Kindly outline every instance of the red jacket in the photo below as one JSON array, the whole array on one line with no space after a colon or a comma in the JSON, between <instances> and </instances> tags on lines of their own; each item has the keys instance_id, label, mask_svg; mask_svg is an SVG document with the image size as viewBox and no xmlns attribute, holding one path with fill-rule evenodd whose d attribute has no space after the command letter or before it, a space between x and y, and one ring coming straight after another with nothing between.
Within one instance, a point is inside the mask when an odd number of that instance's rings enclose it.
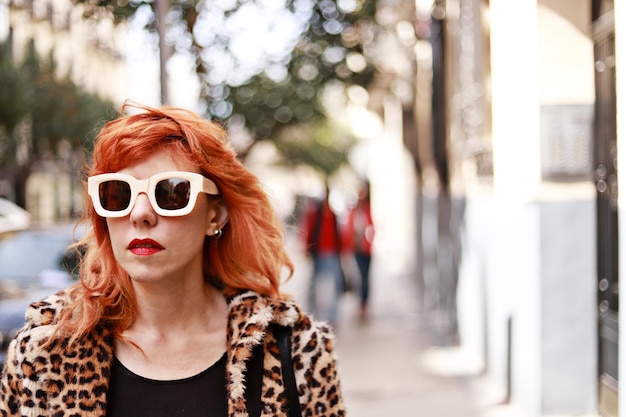
<instances>
[{"instance_id":1,"label":"red jacket","mask_svg":"<svg viewBox=\"0 0 626 417\"><path fill-rule=\"evenodd\" d=\"M337 217L326 201L322 201L321 203L317 202L310 205L304 216L304 241L306 245L307 254L325 254L340 253L342 248L341 237Z\"/></svg>"},{"instance_id":2,"label":"red jacket","mask_svg":"<svg viewBox=\"0 0 626 417\"><path fill-rule=\"evenodd\" d=\"M375 232L371 213L370 204L361 200L359 203L350 210L343 235L344 248L351 251L363 253L371 255L373 241Z\"/></svg>"}]
</instances>

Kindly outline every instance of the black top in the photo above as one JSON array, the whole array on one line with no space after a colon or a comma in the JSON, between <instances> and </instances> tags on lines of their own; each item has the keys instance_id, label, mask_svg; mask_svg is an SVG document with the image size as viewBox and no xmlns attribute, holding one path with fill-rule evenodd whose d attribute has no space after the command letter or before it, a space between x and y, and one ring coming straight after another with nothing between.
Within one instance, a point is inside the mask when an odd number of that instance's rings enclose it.
<instances>
[{"instance_id":1,"label":"black top","mask_svg":"<svg viewBox=\"0 0 626 417\"><path fill-rule=\"evenodd\" d=\"M226 367L226 353L217 362L199 374L185 379L164 381L149 379L138 375L129 370L114 356L107 403L107 417L171 417L176 416L201 417L227 417L227 397L225 373ZM253 356L248 365L246 375L247 386L245 392L246 404L250 416L260 416L263 352L263 346L259 345L254 350Z\"/></svg>"}]
</instances>

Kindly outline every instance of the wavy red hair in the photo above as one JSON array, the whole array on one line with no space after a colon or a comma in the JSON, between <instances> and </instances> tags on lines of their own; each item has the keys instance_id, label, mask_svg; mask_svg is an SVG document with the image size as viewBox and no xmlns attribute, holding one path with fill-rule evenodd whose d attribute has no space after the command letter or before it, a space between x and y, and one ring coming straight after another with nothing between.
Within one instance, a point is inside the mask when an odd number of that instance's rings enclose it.
<instances>
[{"instance_id":1,"label":"wavy red hair","mask_svg":"<svg viewBox=\"0 0 626 417\"><path fill-rule=\"evenodd\" d=\"M174 159L187 161L201 173L215 182L229 214L229 220L218 243L213 236L205 238L204 251L204 273L207 280L222 288L227 297L243 290L251 290L273 297L279 297L281 278L286 270L288 278L292 276L294 268L285 248L284 230L271 202L257 177L242 164L227 140L227 134L221 126L185 109L166 107L158 109L127 102L121 108L121 116L105 125L96 137L92 160L86 167L86 176L118 171L135 162L146 158L157 150L166 149ZM84 335L100 323L105 323L117 337L135 321L137 309L130 278L114 257L105 219L96 214L90 199L86 197L86 206L82 220L91 224L92 232L79 243L88 248L81 262L81 282L74 287L75 298L62 318L60 327L77 337Z\"/></svg>"}]
</instances>

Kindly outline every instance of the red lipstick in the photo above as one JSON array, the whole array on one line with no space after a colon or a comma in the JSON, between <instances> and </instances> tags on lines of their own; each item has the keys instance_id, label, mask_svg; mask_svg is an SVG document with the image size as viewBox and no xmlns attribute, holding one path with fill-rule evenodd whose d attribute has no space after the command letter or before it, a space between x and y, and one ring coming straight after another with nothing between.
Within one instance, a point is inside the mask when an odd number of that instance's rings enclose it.
<instances>
[{"instance_id":1,"label":"red lipstick","mask_svg":"<svg viewBox=\"0 0 626 417\"><path fill-rule=\"evenodd\" d=\"M127 248L132 253L136 255L145 256L154 254L164 249L159 243L151 239L133 239L129 244Z\"/></svg>"}]
</instances>

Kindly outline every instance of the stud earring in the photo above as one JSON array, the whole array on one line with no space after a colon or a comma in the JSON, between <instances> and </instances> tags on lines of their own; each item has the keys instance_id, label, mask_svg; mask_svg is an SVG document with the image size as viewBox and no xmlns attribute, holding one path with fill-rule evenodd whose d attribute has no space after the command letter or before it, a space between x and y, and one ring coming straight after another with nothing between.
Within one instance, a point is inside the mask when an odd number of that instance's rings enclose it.
<instances>
[{"instance_id":1,"label":"stud earring","mask_svg":"<svg viewBox=\"0 0 626 417\"><path fill-rule=\"evenodd\" d=\"M215 229L213 233L217 240L218 239L222 236L223 233L221 229Z\"/></svg>"}]
</instances>

